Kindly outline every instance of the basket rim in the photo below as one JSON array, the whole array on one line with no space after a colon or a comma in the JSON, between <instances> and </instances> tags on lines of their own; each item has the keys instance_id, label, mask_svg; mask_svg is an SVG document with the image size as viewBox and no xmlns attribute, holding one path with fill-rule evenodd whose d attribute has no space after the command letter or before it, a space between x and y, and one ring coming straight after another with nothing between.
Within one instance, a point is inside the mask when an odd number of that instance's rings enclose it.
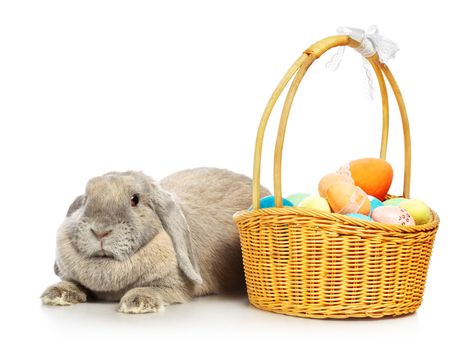
<instances>
[{"instance_id":1,"label":"basket rim","mask_svg":"<svg viewBox=\"0 0 467 350\"><path fill-rule=\"evenodd\" d=\"M406 226L404 225L386 224L354 218L342 214L334 213L328 213L321 211L296 207L283 207L281 208L269 208L253 210L249 209L238 211L233 216L234 221L237 223L245 219L253 217L270 216L277 216L290 215L300 217L310 217L325 221L338 223L347 226L352 226L360 228L364 228L369 230L376 229L381 235L381 231L385 231L391 237L394 233L417 234L427 232L432 232L438 228L440 220L438 214L430 208L433 219L428 223L421 225ZM344 235L351 235L354 233L340 232Z\"/></svg>"}]
</instances>

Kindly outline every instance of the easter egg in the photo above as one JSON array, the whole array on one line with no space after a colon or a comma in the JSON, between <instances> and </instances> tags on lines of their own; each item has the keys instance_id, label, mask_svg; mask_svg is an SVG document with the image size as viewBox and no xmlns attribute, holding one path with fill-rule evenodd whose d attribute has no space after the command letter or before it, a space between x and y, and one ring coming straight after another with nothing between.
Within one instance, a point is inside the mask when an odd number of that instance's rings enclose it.
<instances>
[{"instance_id":1,"label":"easter egg","mask_svg":"<svg viewBox=\"0 0 467 350\"><path fill-rule=\"evenodd\" d=\"M353 177L356 186L358 186L369 195L372 195L382 201L388 192L392 182L393 176L393 170L390 164L383 159L373 158L366 158L355 160L340 168L336 173Z\"/></svg>"},{"instance_id":2,"label":"easter egg","mask_svg":"<svg viewBox=\"0 0 467 350\"><path fill-rule=\"evenodd\" d=\"M349 183L341 182L340 183L336 183L330 186L327 192L327 197L333 212L341 214L359 213L367 216L370 212L370 202L367 194L359 187Z\"/></svg>"},{"instance_id":3,"label":"easter egg","mask_svg":"<svg viewBox=\"0 0 467 350\"><path fill-rule=\"evenodd\" d=\"M341 174L333 173L331 174L325 175L320 181L318 186L318 190L321 197L326 198L328 188L333 184L340 182L344 182L354 184L354 180L349 176Z\"/></svg>"},{"instance_id":4,"label":"easter egg","mask_svg":"<svg viewBox=\"0 0 467 350\"><path fill-rule=\"evenodd\" d=\"M309 209L318 210L330 213L331 209L327 200L326 199L319 196L310 196L301 201L298 206L304 208Z\"/></svg>"},{"instance_id":5,"label":"easter egg","mask_svg":"<svg viewBox=\"0 0 467 350\"><path fill-rule=\"evenodd\" d=\"M407 199L403 198L395 197L397 198L392 198L387 200L383 202L383 205L388 206L399 206L400 204L401 203Z\"/></svg>"},{"instance_id":6,"label":"easter egg","mask_svg":"<svg viewBox=\"0 0 467 350\"><path fill-rule=\"evenodd\" d=\"M287 197L287 200L291 202L293 205L294 206L298 206L299 203L306 198L310 196L310 194L304 193L295 193L297 194L293 194Z\"/></svg>"},{"instance_id":7,"label":"easter egg","mask_svg":"<svg viewBox=\"0 0 467 350\"><path fill-rule=\"evenodd\" d=\"M267 196L260 199L260 208L262 209L275 207L274 198L273 194L269 196ZM283 207L293 207L293 204L288 200L284 198L282 199L283 205Z\"/></svg>"},{"instance_id":8,"label":"easter egg","mask_svg":"<svg viewBox=\"0 0 467 350\"><path fill-rule=\"evenodd\" d=\"M423 201L415 199L408 199L399 204L399 206L404 209L408 211L408 212L412 217L417 225L421 225L430 222L432 217L430 208L426 205Z\"/></svg>"},{"instance_id":9,"label":"easter egg","mask_svg":"<svg viewBox=\"0 0 467 350\"><path fill-rule=\"evenodd\" d=\"M372 196L368 196L368 197L370 201L370 215L373 211L373 210L377 208L378 207L383 206L383 203L378 199Z\"/></svg>"},{"instance_id":10,"label":"easter egg","mask_svg":"<svg viewBox=\"0 0 467 350\"><path fill-rule=\"evenodd\" d=\"M347 214L345 215L350 217L359 219L367 221L373 221L373 219L369 216L361 214L355 213L350 213L352 214Z\"/></svg>"},{"instance_id":11,"label":"easter egg","mask_svg":"<svg viewBox=\"0 0 467 350\"><path fill-rule=\"evenodd\" d=\"M375 209L372 214L372 219L377 222L386 224L405 225L409 226L411 225L415 225L415 222L408 212L408 211L402 208L394 206L382 206Z\"/></svg>"}]
</instances>

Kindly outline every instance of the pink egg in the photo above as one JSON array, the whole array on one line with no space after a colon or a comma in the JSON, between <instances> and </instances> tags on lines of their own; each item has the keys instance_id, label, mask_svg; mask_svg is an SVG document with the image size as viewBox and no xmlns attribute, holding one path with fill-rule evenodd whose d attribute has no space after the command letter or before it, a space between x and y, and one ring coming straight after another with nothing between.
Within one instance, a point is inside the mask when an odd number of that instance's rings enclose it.
<instances>
[{"instance_id":1,"label":"pink egg","mask_svg":"<svg viewBox=\"0 0 467 350\"><path fill-rule=\"evenodd\" d=\"M405 209L399 207L393 206L382 206L374 209L372 213L372 219L376 222L387 224L404 225L410 226L415 225L415 221Z\"/></svg>"}]
</instances>

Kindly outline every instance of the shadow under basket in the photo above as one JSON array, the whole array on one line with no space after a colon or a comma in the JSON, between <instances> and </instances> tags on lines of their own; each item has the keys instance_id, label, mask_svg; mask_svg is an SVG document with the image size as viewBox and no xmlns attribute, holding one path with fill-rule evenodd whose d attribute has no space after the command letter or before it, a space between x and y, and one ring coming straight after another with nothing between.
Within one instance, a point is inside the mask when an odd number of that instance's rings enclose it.
<instances>
[{"instance_id":1,"label":"shadow under basket","mask_svg":"<svg viewBox=\"0 0 467 350\"><path fill-rule=\"evenodd\" d=\"M256 142L253 182L253 209L238 212L234 216L240 235L243 262L249 300L252 305L264 310L290 315L313 318L334 318L395 316L415 312L421 304L434 240L439 224L439 216L433 211L430 223L414 226L390 225L362 220L343 215L293 207L282 207L282 189L281 168L284 137L290 109L297 89L310 64L331 48L338 46L357 47L361 44L346 35L326 38L307 49L288 71L272 95L261 120ZM262 145L267 122L275 103L292 77L294 77L284 103L276 143L274 162L274 186L275 208L260 209L260 172ZM404 102L397 84L388 67L375 54L367 58L373 68L378 79L383 105L383 128L380 157L385 159L388 139L388 99L384 76L389 82L399 106L404 134L405 158L404 186L403 197L410 198L410 179L411 159L410 132Z\"/></svg>"}]
</instances>

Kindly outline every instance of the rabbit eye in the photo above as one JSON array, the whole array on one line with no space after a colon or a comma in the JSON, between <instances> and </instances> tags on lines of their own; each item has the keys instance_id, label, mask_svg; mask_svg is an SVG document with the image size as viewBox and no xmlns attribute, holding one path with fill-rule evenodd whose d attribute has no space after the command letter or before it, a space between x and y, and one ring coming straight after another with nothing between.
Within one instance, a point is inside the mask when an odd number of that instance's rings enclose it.
<instances>
[{"instance_id":1,"label":"rabbit eye","mask_svg":"<svg viewBox=\"0 0 467 350\"><path fill-rule=\"evenodd\" d=\"M137 194L133 194L131 197L131 203L132 207L136 207L138 205L139 201L139 196Z\"/></svg>"}]
</instances>

